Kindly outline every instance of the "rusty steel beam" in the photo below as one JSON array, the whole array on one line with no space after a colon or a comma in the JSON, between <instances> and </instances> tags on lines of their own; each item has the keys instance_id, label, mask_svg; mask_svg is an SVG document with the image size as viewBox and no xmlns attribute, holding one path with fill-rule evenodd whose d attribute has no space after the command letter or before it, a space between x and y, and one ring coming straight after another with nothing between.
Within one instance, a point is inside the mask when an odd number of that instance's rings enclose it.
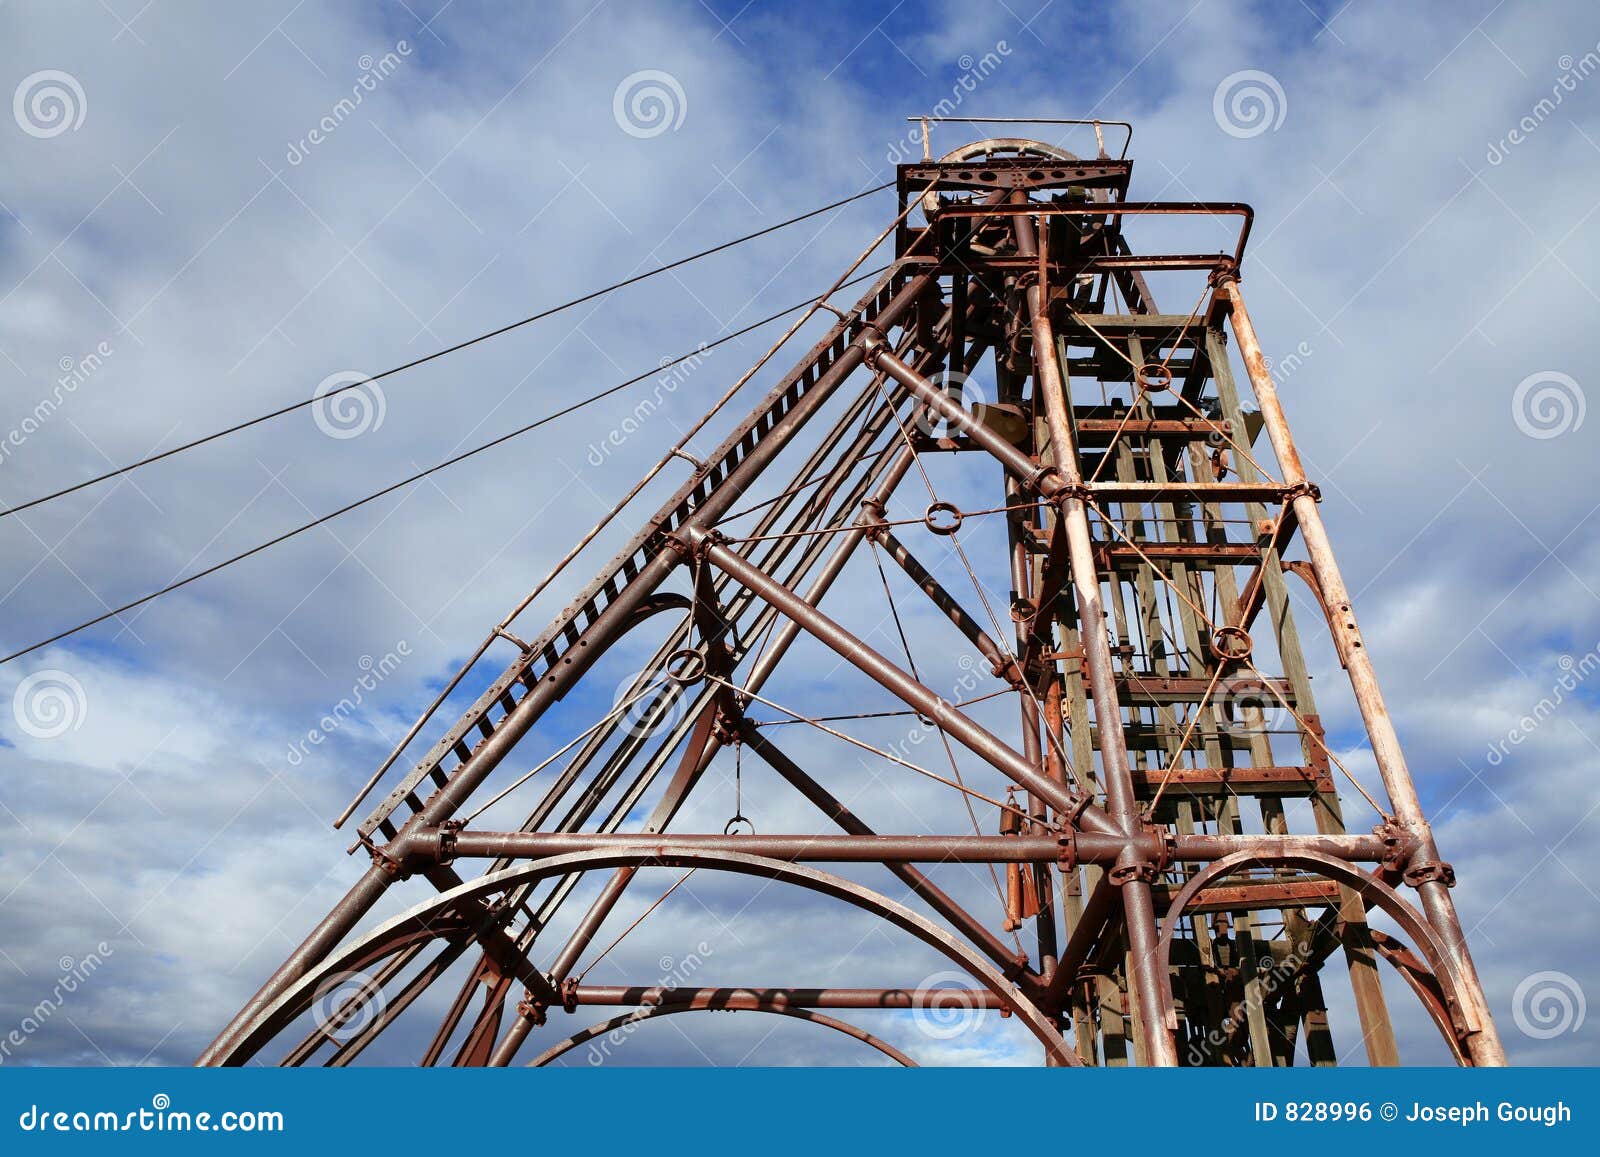
<instances>
[{"instance_id":1,"label":"rusty steel beam","mask_svg":"<svg viewBox=\"0 0 1600 1157\"><path fill-rule=\"evenodd\" d=\"M679 987L663 986L579 985L571 989L571 997L577 1005L616 1006L671 1006L689 1004L710 1008L752 1009L759 1008L816 1008L905 1010L934 1007L955 997L971 1008L1001 1011L1009 1006L997 993L979 988L929 989L750 986Z\"/></svg>"},{"instance_id":2,"label":"rusty steel beam","mask_svg":"<svg viewBox=\"0 0 1600 1157\"><path fill-rule=\"evenodd\" d=\"M1506 1057L1448 889L1453 877L1440 855L1416 790L1341 573L1262 350L1242 297L1237 276L1231 269L1217 278L1217 298L1226 306L1262 416L1263 425L1282 471L1341 659L1344 664L1397 824L1415 844L1409 871L1431 923L1437 929L1461 979L1462 998L1473 1003L1479 1028L1466 1041L1475 1064L1504 1065Z\"/></svg>"},{"instance_id":3,"label":"rusty steel beam","mask_svg":"<svg viewBox=\"0 0 1600 1157\"><path fill-rule=\"evenodd\" d=\"M1058 476L1062 482L1059 510L1079 619L1089 685L1098 720L1121 723L1122 717L1108 637L1102 625L1106 616L1094 557L1086 503L1070 417L1070 401L1058 359L1056 341L1047 306L1047 249L1038 242L1032 217L1025 211L1012 218L1018 254L1039 260L1037 275L1026 287L1026 301L1034 346L1036 391L1041 398ZM1154 866L1129 846L1110 876L1120 884L1134 987L1140 1013L1136 1026L1151 1064L1174 1067L1178 1060L1169 1038L1157 1022L1168 980L1154 969L1156 940L1153 908L1149 888ZM1136 836L1141 822L1133 789L1127 749L1120 728L1102 726L1100 748L1107 812L1126 837Z\"/></svg>"},{"instance_id":4,"label":"rusty steel beam","mask_svg":"<svg viewBox=\"0 0 1600 1157\"><path fill-rule=\"evenodd\" d=\"M738 1006L706 1005L689 1003L645 1007L586 1028L549 1048L528 1063L529 1067L543 1067L575 1048L594 1039L630 1031L640 1023L670 1015L701 1011L747 1011L785 1016L826 1027L867 1044L903 1067L917 1067L916 1062L901 1050L856 1026L808 1008L755 1006L745 1009Z\"/></svg>"},{"instance_id":5,"label":"rusty steel beam","mask_svg":"<svg viewBox=\"0 0 1600 1157\"><path fill-rule=\"evenodd\" d=\"M494 832L441 833L437 830L417 833L407 847L422 856L434 848L443 857L492 858L539 858L577 852L623 851L654 854L660 863L673 863L676 851L742 852L788 862L819 863L1053 863L1062 854L1063 842L1054 836L1000 836L814 835L621 833L617 834ZM1120 838L1081 833L1075 838L1080 857L1087 861L1116 858L1125 846Z\"/></svg>"},{"instance_id":6,"label":"rusty steel beam","mask_svg":"<svg viewBox=\"0 0 1600 1157\"><path fill-rule=\"evenodd\" d=\"M1369 1063L1398 1059L1375 961L1392 960L1464 1064L1504 1060L1447 888L1453 879L1428 827L1236 278L1252 211L1234 202L1126 202L1131 162L1081 159L1047 145L1010 138L979 142L899 170L895 265L701 460L678 448L692 473L542 632L523 642L513 624L549 579L491 634L370 781L374 790L452 692L479 696L357 828L372 866L216 1038L201 1063L243 1064L293 1030L286 1063L348 1064L436 1009L422 1063L509 1066L558 1011L586 1005L632 1009L542 1047L536 1065L658 1017L711 1010L784 1015L836 1030L906 1065L909 1055L821 1009L938 1009L950 1001L1019 1018L1052 1064L1272 1064L1337 1061L1320 972L1342 947ZM762 986L586 985L593 946L642 870L670 865L805 887L918 937L972 977L970 989ZM878 545L940 613L915 649L976 648L996 683L937 695L905 635L907 672L821 607L865 542ZM1348 833L1283 573L1299 574L1322 607L1394 813L1372 833ZM945 782L964 822L913 834L868 827L874 796L807 772L772 741L776 724L814 727L861 754ZM839 831L675 831L720 752L748 748ZM805 638L866 676L879 700L839 716L807 712L772 676ZM557 728L534 743L559 758L515 830L481 830L472 821L528 777L487 799L488 782L563 700ZM1142 251L1123 232L1148 217L1233 215L1242 225L1233 255ZM915 715L949 754L952 779L852 733L850 722ZM964 513L940 494L943 455L973 452L999 480L1003 506ZM805 863L881 868L900 879L928 916ZM940 863L993 873L996 903L965 906L929 877ZM356 931L388 889L420 876L437 894L397 918ZM955 528L887 513L913 470ZM1201 299L1191 314L1159 313L1143 271L1193 281ZM938 379L977 371L991 359L996 397L970 410ZM971 604L924 565L942 545L955 546L979 596ZM356 971L362 991L300 1029L326 984ZM596 689L619 706L562 746L571 717ZM1245 410L1227 362L1230 324L1261 413ZM981 514L1004 516L1004 555L961 522ZM1368 906L1398 921L1414 953L1367 929ZM487 686L477 662L503 642L520 654ZM993 768L1001 783L966 786L957 754ZM614 645L618 655L650 655L613 693ZM454 1001L423 999L446 974L460 978ZM1253 459L1262 432L1282 482ZM923 416L949 424L951 436L920 433ZM380 1014L358 1021L368 994L384 998ZM600 871L598 895L576 891Z\"/></svg>"}]
</instances>

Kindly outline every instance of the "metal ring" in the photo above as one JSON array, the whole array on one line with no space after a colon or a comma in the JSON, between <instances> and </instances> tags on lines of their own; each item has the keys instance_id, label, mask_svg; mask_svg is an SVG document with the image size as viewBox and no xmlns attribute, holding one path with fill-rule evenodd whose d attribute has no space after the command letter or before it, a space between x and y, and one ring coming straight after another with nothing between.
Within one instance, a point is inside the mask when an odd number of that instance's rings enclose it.
<instances>
[{"instance_id":1,"label":"metal ring","mask_svg":"<svg viewBox=\"0 0 1600 1157\"><path fill-rule=\"evenodd\" d=\"M668 656L663 666L663 671L667 678L682 686L689 686L699 682L704 678L707 666L705 657L700 651L690 648L676 650Z\"/></svg>"},{"instance_id":2,"label":"metal ring","mask_svg":"<svg viewBox=\"0 0 1600 1157\"><path fill-rule=\"evenodd\" d=\"M954 504L944 501L936 501L926 508L923 521L928 530L935 535L948 536L955 534L960 528L965 516ZM954 519L952 523L942 523L936 520L939 515L946 515Z\"/></svg>"},{"instance_id":3,"label":"metal ring","mask_svg":"<svg viewBox=\"0 0 1600 1157\"><path fill-rule=\"evenodd\" d=\"M723 835L748 834L753 835L757 832L752 821L741 814L736 814L727 821ZM738 833L734 831L735 827L741 823L748 826L749 833Z\"/></svg>"},{"instance_id":4,"label":"metal ring","mask_svg":"<svg viewBox=\"0 0 1600 1157\"><path fill-rule=\"evenodd\" d=\"M1135 372L1136 383L1142 392L1162 392L1171 387L1172 374L1169 368L1159 363L1149 362L1138 367Z\"/></svg>"},{"instance_id":5,"label":"metal ring","mask_svg":"<svg viewBox=\"0 0 1600 1157\"><path fill-rule=\"evenodd\" d=\"M1233 626L1225 626L1218 629L1213 635L1209 644L1211 652L1217 659L1225 661L1243 661L1249 658L1253 650L1253 642L1250 635L1241 627Z\"/></svg>"}]
</instances>

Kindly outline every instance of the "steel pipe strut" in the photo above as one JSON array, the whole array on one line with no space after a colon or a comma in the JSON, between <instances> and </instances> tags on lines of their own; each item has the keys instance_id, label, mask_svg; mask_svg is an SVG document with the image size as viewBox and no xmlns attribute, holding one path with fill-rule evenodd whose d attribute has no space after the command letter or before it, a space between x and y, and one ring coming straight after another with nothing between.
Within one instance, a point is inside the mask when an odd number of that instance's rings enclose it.
<instances>
[{"instance_id":1,"label":"steel pipe strut","mask_svg":"<svg viewBox=\"0 0 1600 1157\"><path fill-rule=\"evenodd\" d=\"M576 852L622 851L643 854L655 853L662 863L673 863L674 851L739 852L790 862L819 863L1053 863L1064 853L1063 841L1053 836L968 835L964 836L723 834L483 832L446 833L434 829L416 834L408 846L418 853L473 858L539 858ZM1122 837L1079 833L1073 841L1079 859L1088 862L1113 862L1125 849Z\"/></svg>"},{"instance_id":2,"label":"steel pipe strut","mask_svg":"<svg viewBox=\"0 0 1600 1157\"><path fill-rule=\"evenodd\" d=\"M920 898L971 940L1026 990L1031 991L1038 983L1037 975L1015 956L998 937L917 869L906 863L885 865ZM759 756L821 811L848 833L868 836L877 834L773 743L748 718L741 720L741 739Z\"/></svg>"},{"instance_id":3,"label":"steel pipe strut","mask_svg":"<svg viewBox=\"0 0 1600 1157\"><path fill-rule=\"evenodd\" d=\"M1226 270L1216 278L1216 296L1227 305L1242 359L1253 388L1264 427L1293 499L1292 506L1348 677L1397 823L1414 840L1413 862L1440 863L1431 827L1426 820L1373 665L1358 626L1348 592L1278 396L1277 390L1242 296L1236 273ZM1480 1027L1467 1041L1469 1053L1477 1065L1503 1065L1507 1060L1445 880L1436 877L1420 881L1418 891L1424 912L1441 936L1461 976L1464 996L1476 1006Z\"/></svg>"},{"instance_id":4,"label":"steel pipe strut","mask_svg":"<svg viewBox=\"0 0 1600 1157\"><path fill-rule=\"evenodd\" d=\"M1025 212L1012 217L1018 253L1025 258L1038 258L1038 274L1025 288L1033 341L1036 401L1042 398L1058 480L1062 483L1058 506L1077 606L1089 690L1095 706L1107 812L1126 835L1135 835L1141 822L1138 816L1098 572L1092 543L1065 382L1057 357L1056 342L1047 306L1046 257L1038 245L1032 220ZM1170 980L1157 965L1158 939L1149 880L1153 873L1147 860L1141 861L1131 850L1117 870L1127 922L1130 971L1136 1004L1138 1033L1152 1065L1177 1066L1176 1048L1160 1021Z\"/></svg>"},{"instance_id":5,"label":"steel pipe strut","mask_svg":"<svg viewBox=\"0 0 1600 1157\"><path fill-rule=\"evenodd\" d=\"M1089 832L1124 834L1098 806L1043 776L1020 754L853 635L806 601L702 530L689 527L673 535L764 600L917 711L934 721L955 740L1047 801L1066 820Z\"/></svg>"},{"instance_id":6,"label":"steel pipe strut","mask_svg":"<svg viewBox=\"0 0 1600 1157\"><path fill-rule=\"evenodd\" d=\"M608 604L584 634L593 638L593 646L573 649L576 661L556 667L525 695L456 772L402 828L397 839L418 828L435 825L452 816L540 718L549 704L559 699L626 628L634 613L682 561L675 551L663 550ZM212 1064L249 1030L250 1024L345 937L396 877L376 864L252 997L197 1060L200 1065ZM823 375L755 445L723 483L698 507L687 525L709 527L728 512L746 488L755 482L769 463L861 363L864 347L860 337L851 342ZM877 315L878 324L892 325L916 303L934 276L926 271L909 280Z\"/></svg>"},{"instance_id":7,"label":"steel pipe strut","mask_svg":"<svg viewBox=\"0 0 1600 1157\"><path fill-rule=\"evenodd\" d=\"M1020 685L1022 674L1016 662L1004 653L999 645L938 580L888 528L882 517L875 514L871 523L873 536L888 556L981 653L995 676Z\"/></svg>"},{"instance_id":8,"label":"steel pipe strut","mask_svg":"<svg viewBox=\"0 0 1600 1157\"><path fill-rule=\"evenodd\" d=\"M992 991L978 988L948 989L859 988L813 988L786 986L719 986L715 987L619 986L577 985L570 992L577 1005L610 1006L660 1006L693 1005L709 1008L755 1009L762 1008L911 1009L933 1007L957 994L965 1007L998 1010L1008 1008L1006 1001Z\"/></svg>"}]
</instances>

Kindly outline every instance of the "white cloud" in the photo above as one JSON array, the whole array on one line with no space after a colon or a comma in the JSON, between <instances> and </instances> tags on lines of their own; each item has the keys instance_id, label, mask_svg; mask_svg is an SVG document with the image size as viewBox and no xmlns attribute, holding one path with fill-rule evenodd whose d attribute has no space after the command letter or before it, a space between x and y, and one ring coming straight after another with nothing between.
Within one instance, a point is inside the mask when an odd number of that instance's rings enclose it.
<instances>
[{"instance_id":1,"label":"white cloud","mask_svg":"<svg viewBox=\"0 0 1600 1157\"><path fill-rule=\"evenodd\" d=\"M1558 655L1584 653L1599 637L1587 428L1547 441L1521 436L1509 410L1519 380L1552 369L1590 389L1584 315L1595 303L1597 81L1587 81L1498 165L1484 155L1596 40L1582 5L1470 15L1442 3L1406 10L1352 4L1333 16L1150 4L1091 21L1055 5L1035 18L958 5L869 35L758 8L721 30L702 6L568 5L492 17L451 6L434 21L309 8L216 18L154 5L122 32L98 4L0 9L0 80L58 67L81 80L88 107L82 127L44 141L0 123L0 391L20 418L102 340L115 352L0 464L0 498L12 504L305 395L333 371L372 373L588 289L885 179L884 146L1002 36L1015 50L962 106L973 114L1133 115L1136 195L1251 201L1259 212L1244 287L1269 352L1311 349L1283 388L1416 775L1432 806L1480 964L1519 1060L1592 1060L1592 1029L1550 1042L1516 1038L1507 1002L1524 975L1551 968L1591 981L1595 699L1581 690L1503 766L1485 770L1482 752L1548 691ZM28 1044L30 1059L185 1061L355 875L327 823L450 668L767 342L764 332L715 355L599 470L585 452L633 410L626 394L1 671L0 693L40 669L71 672L86 695L82 725L45 740L5 723L0 772L4 1008L28 1009L55 980L59 958L114 943L109 966ZM196 569L823 287L888 215L875 200L390 380L383 427L351 440L327 439L305 412L0 523L7 651ZM784 976L786 936L814 945L816 975L895 977L906 950L791 894L768 922L737 918L742 984ZM840 793L878 825L965 823L944 789L906 773L866 777L854 752L783 727L780 742L839 775ZM710 1017L640 1030L646 1056L693 1060L692 1038L719 1060L863 1058L807 1026L744 1029ZM1271 72L1288 100L1282 128L1242 141L1217 129L1210 104L1219 79L1243 68ZM615 85L642 68L670 72L688 101L681 127L641 140L613 123ZM779 700L848 711L867 687L808 644L772 688ZM284 758L378 656L405 640L414 655L298 769ZM400 38L414 50L296 164L286 155ZM842 619L897 648L873 601L876 573L855 565L836 603ZM1356 721L1330 652L1312 643L1321 711L1347 743ZM745 762L763 831L807 822L806 806ZM1020 1057L1031 1045L1008 1021L1004 1036L922 1051L927 1060ZM726 818L730 770L720 764L684 822ZM749 891L697 879L691 892L722 921L738 914ZM646 965L674 942L660 920L618 962ZM964 900L994 903L986 873L947 872ZM919 605L908 620L915 643L948 629ZM628 531L618 525L575 568L586 576ZM1302 632L1316 635L1318 612L1296 591ZM898 1044L916 1039L888 1015L876 1030ZM528 614L537 623L571 593L560 588ZM891 720L858 733L881 742L904 733ZM1376 784L1368 758L1350 751L1352 771ZM1433 1031L1407 1011L1409 1038Z\"/></svg>"}]
</instances>

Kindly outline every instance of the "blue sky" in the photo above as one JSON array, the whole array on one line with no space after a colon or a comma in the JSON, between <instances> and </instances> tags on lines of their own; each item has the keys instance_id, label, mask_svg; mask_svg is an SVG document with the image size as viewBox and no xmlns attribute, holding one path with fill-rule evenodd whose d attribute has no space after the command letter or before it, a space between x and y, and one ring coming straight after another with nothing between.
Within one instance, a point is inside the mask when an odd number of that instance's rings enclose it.
<instances>
[{"instance_id":1,"label":"blue sky","mask_svg":"<svg viewBox=\"0 0 1600 1157\"><path fill-rule=\"evenodd\" d=\"M370 374L565 298L885 181L907 117L956 94L969 114L1134 120L1135 197L1250 201L1258 214L1243 284L1269 354L1298 357L1282 388L1419 783L1460 880L1459 902L1515 1060L1590 1063L1593 1025L1549 1036L1518 1031L1513 999L1527 977L1554 972L1592 989L1598 699L1587 682L1557 691L1600 643L1586 320L1600 302L1593 175L1600 160L1600 23L1586 4L1037 4L572 3L521 11L457 1L343 6L276 2L241 10L113 0L0 7L0 89L17 95L0 137L0 389L5 405L0 501L13 504L303 396L339 372ZM4 1063L185 1063L357 873L328 821L482 634L774 338L769 328L714 352L599 469L586 451L620 426L638 395L621 395L91 631L0 668L7 703L33 674L66 673L71 719L63 734L40 737L0 712L0 1034L34 1010L63 972L107 944L106 965ZM0 523L0 642L7 653L252 545L324 511L821 290L893 214L886 194L383 383L382 406L331 437L305 411ZM809 943L817 982L876 983L940 968L860 922L792 895L757 913L737 883L695 880L674 914L606 962L618 978L709 937L717 976L746 983L778 970L784 943ZM864 1059L801 1025L651 1026L618 1050L617 1062L782 1063ZM943 1060L1027 1061L1031 1043L1006 1024L943 1040L888 1019L871 1027ZM641 136L616 119L618 86L646 69L676 81L675 127ZM1276 82L1271 128L1230 134L1217 111L1223 82L1249 69ZM286 755L383 655L406 652L352 721L296 764ZM1336 664L1324 648L1311 655L1341 756L1373 782ZM815 649L797 648L790 690L823 703L855 695ZM574 700L527 748L530 767L608 696ZM67 74L68 128L26 104L43 71ZM915 786L885 804L884 823L949 805ZM804 814L753 772L771 831ZM1395 985L1404 1038L1431 1060L1429 1030ZM840 615L887 646L892 627L849 598ZM619 526L581 559L579 583L627 533ZM393 61L349 113L335 111L387 55ZM721 826L726 791L687 819Z\"/></svg>"}]
</instances>

